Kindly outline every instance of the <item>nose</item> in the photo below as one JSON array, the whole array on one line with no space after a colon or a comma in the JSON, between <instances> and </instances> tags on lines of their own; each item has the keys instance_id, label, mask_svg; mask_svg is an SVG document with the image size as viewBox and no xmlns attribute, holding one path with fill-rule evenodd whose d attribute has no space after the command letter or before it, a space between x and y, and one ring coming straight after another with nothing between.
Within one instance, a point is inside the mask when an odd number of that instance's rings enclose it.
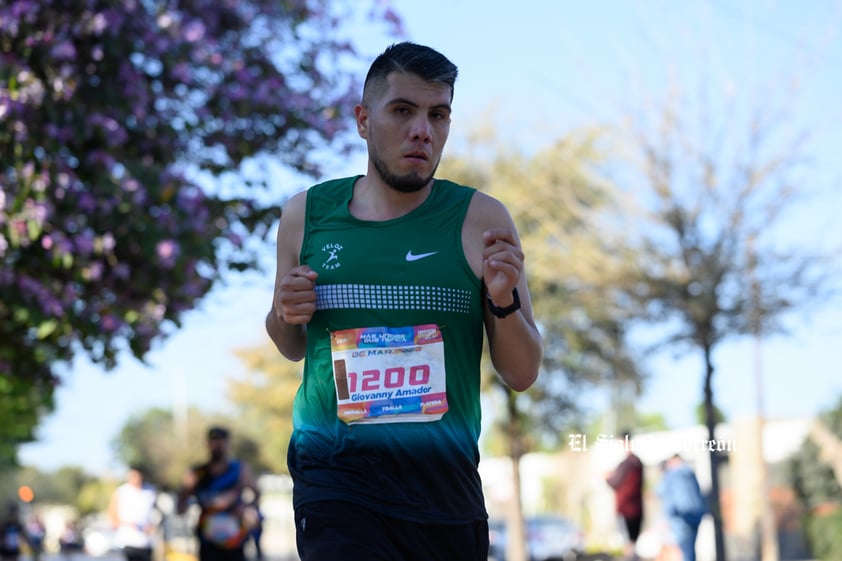
<instances>
[{"instance_id":1,"label":"nose","mask_svg":"<svg viewBox=\"0 0 842 561\"><path fill-rule=\"evenodd\" d=\"M430 142L432 139L432 125L429 119L426 115L419 115L412 121L411 134L412 141Z\"/></svg>"}]
</instances>

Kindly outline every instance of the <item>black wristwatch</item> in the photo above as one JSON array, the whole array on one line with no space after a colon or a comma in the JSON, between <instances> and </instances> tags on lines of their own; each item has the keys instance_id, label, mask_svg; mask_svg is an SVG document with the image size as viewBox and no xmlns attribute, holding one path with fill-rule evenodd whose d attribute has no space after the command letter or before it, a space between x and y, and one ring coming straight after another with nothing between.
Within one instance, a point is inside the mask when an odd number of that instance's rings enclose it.
<instances>
[{"instance_id":1,"label":"black wristwatch","mask_svg":"<svg viewBox=\"0 0 842 561\"><path fill-rule=\"evenodd\" d=\"M495 305L490 297L487 293L487 302L490 312L495 316L499 318L504 318L521 308L521 303L517 289L515 287L512 292L513 298L514 299L513 303L508 306L502 308Z\"/></svg>"}]
</instances>

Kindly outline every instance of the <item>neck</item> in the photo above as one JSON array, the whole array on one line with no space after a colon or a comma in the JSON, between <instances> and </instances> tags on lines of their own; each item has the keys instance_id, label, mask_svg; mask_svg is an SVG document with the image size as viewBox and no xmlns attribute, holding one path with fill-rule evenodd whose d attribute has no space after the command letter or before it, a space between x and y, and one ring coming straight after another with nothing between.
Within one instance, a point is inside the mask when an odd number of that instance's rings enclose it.
<instances>
[{"instance_id":1,"label":"neck","mask_svg":"<svg viewBox=\"0 0 842 561\"><path fill-rule=\"evenodd\" d=\"M354 186L352 198L349 207L351 214L358 219L374 221L383 221L398 218L407 214L423 204L431 192L434 180L430 181L427 185L417 191L411 192L398 191L385 183L375 174L370 173L358 179Z\"/></svg>"}]
</instances>

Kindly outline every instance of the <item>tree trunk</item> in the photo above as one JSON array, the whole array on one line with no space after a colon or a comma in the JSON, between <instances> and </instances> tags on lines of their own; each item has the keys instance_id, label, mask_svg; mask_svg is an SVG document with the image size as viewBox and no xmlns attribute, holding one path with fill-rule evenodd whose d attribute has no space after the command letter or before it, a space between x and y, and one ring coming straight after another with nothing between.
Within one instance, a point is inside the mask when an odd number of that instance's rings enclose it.
<instances>
[{"instance_id":1,"label":"tree trunk","mask_svg":"<svg viewBox=\"0 0 842 561\"><path fill-rule=\"evenodd\" d=\"M522 505L521 486L520 463L524 448L521 419L515 403L516 395L509 390L507 403L508 407L509 426L508 430L513 482L512 507L507 514L506 521L506 561L527 561L528 557L525 530L525 526Z\"/></svg>"},{"instance_id":2,"label":"tree trunk","mask_svg":"<svg viewBox=\"0 0 842 561\"><path fill-rule=\"evenodd\" d=\"M726 561L719 484L719 464L720 458L714 447L709 447L709 451L711 486L709 501L714 524L716 561ZM715 426L717 422L713 399L712 380L714 369L712 363L711 348L708 344L704 346L704 355L706 371L704 387L704 400L705 418L709 441L715 441Z\"/></svg>"}]
</instances>

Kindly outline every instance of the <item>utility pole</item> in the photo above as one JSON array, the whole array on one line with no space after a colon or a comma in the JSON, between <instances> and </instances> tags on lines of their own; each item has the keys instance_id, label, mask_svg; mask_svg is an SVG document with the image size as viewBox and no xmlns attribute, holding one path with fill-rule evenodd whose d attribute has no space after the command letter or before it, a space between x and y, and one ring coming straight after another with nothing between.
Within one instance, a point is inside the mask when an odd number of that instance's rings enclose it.
<instances>
[{"instance_id":1,"label":"utility pole","mask_svg":"<svg viewBox=\"0 0 842 561\"><path fill-rule=\"evenodd\" d=\"M754 247L754 237L750 236L747 244L751 289L751 320L754 339L754 367L757 414L757 467L759 496L757 501L760 520L760 535L761 561L778 561L779 556L775 515L770 498L770 486L768 470L764 452L765 409L764 404L764 390L762 366L762 311L761 288L756 276L756 269L757 259Z\"/></svg>"},{"instance_id":2,"label":"utility pole","mask_svg":"<svg viewBox=\"0 0 842 561\"><path fill-rule=\"evenodd\" d=\"M184 451L188 450L189 442L188 420L187 387L184 371L179 368L175 373L172 380L173 386L173 401L172 405L173 421L176 441L180 450Z\"/></svg>"}]
</instances>

